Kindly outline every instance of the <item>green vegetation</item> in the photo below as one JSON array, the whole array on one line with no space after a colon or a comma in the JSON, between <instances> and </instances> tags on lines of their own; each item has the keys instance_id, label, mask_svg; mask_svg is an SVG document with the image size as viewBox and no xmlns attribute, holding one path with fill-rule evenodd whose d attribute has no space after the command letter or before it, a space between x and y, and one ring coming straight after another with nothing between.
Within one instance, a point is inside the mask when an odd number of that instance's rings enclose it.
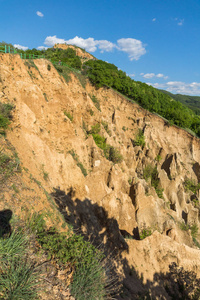
<instances>
[{"instance_id":1,"label":"green vegetation","mask_svg":"<svg viewBox=\"0 0 200 300\"><path fill-rule=\"evenodd\" d=\"M92 94L91 99L93 102L96 108L100 111L101 111L99 100L93 95Z\"/></svg>"},{"instance_id":2,"label":"green vegetation","mask_svg":"<svg viewBox=\"0 0 200 300\"><path fill-rule=\"evenodd\" d=\"M12 119L11 110L14 108L12 104L6 103L8 104L2 103L0 101L0 133L1 135L5 135L5 131L8 127L9 123L10 125L10 120Z\"/></svg>"},{"instance_id":3,"label":"green vegetation","mask_svg":"<svg viewBox=\"0 0 200 300\"><path fill-rule=\"evenodd\" d=\"M148 181L150 178L151 183L151 187L152 186L154 187L157 194L159 198L163 198L163 188L162 190L159 186L160 179L159 181L158 175L157 166L153 167L153 166L149 164L149 165L146 166L143 171L143 176L146 181Z\"/></svg>"},{"instance_id":4,"label":"green vegetation","mask_svg":"<svg viewBox=\"0 0 200 300\"><path fill-rule=\"evenodd\" d=\"M34 55L45 55L45 58L48 59L54 63L59 63L60 60L61 64L67 64L69 67L81 70L81 65L82 65L80 57L76 55L76 51L71 48L65 49L53 48L49 48L45 50L38 50L34 48L33 49L29 49L24 51L20 49L16 51L20 52L18 53L26 54L28 58L28 56L29 54ZM47 68L49 68L48 65Z\"/></svg>"},{"instance_id":5,"label":"green vegetation","mask_svg":"<svg viewBox=\"0 0 200 300\"><path fill-rule=\"evenodd\" d=\"M186 191L191 191L196 195L198 190L200 189L200 183L196 184L194 180L191 180L187 179L186 181L185 179L184 186Z\"/></svg>"},{"instance_id":6,"label":"green vegetation","mask_svg":"<svg viewBox=\"0 0 200 300\"><path fill-rule=\"evenodd\" d=\"M48 102L48 99L46 93L44 92L43 94L46 102Z\"/></svg>"},{"instance_id":7,"label":"green vegetation","mask_svg":"<svg viewBox=\"0 0 200 300\"><path fill-rule=\"evenodd\" d=\"M92 134L94 140L97 146L101 149L102 149L106 158L114 163L114 164L119 163L123 160L123 158L119 151L112 146L106 143L106 138L100 135L99 134L101 127L102 126L98 123L93 126L92 127L90 131L87 130L87 134ZM107 123L103 122L102 122L105 129L106 130L109 132L108 125Z\"/></svg>"},{"instance_id":8,"label":"green vegetation","mask_svg":"<svg viewBox=\"0 0 200 300\"><path fill-rule=\"evenodd\" d=\"M193 238L196 238L197 236L198 231L198 227L197 224L194 224L190 226L191 234Z\"/></svg>"},{"instance_id":9,"label":"green vegetation","mask_svg":"<svg viewBox=\"0 0 200 300\"><path fill-rule=\"evenodd\" d=\"M64 111L64 115L68 117L68 118L72 123L73 119L73 116L68 112Z\"/></svg>"},{"instance_id":10,"label":"green vegetation","mask_svg":"<svg viewBox=\"0 0 200 300\"><path fill-rule=\"evenodd\" d=\"M141 146L143 148L145 145L145 139L143 131L140 129L139 130L136 136L134 141L133 141L135 146Z\"/></svg>"},{"instance_id":11,"label":"green vegetation","mask_svg":"<svg viewBox=\"0 0 200 300\"><path fill-rule=\"evenodd\" d=\"M116 149L112 146L110 146L109 153L109 160L113 162L114 164L122 162L123 158L124 157L120 154L119 150Z\"/></svg>"},{"instance_id":12,"label":"green vegetation","mask_svg":"<svg viewBox=\"0 0 200 300\"><path fill-rule=\"evenodd\" d=\"M28 216L27 225L30 231L35 234L38 242L49 259L55 259L59 263L61 267L69 263L74 271L73 276L73 280L70 286L71 294L78 300L82 300L87 299L92 300L97 298L102 300L107 294L106 286L109 286L109 279L106 274L104 254L95 248L90 242L85 241L81 235L74 234L71 230L67 233L60 233L54 228L49 228L47 231L43 215L35 213L33 216Z\"/></svg>"},{"instance_id":13,"label":"green vegetation","mask_svg":"<svg viewBox=\"0 0 200 300\"><path fill-rule=\"evenodd\" d=\"M60 233L54 228L50 228L49 230L45 230L41 231L37 230L37 239L41 246L43 250L47 253L49 258L55 258L61 264L69 263L74 264L78 267L79 263L84 263L86 264L92 262L94 256L96 251L95 247L90 244L89 242L85 242L82 236L73 234L68 235L64 233Z\"/></svg>"},{"instance_id":14,"label":"green vegetation","mask_svg":"<svg viewBox=\"0 0 200 300\"><path fill-rule=\"evenodd\" d=\"M79 160L79 158L77 154L76 154L74 150L72 150L68 152L72 155L72 156L75 161L76 161L77 165L81 170L83 175L86 176L87 176L87 172L83 165Z\"/></svg>"},{"instance_id":15,"label":"green vegetation","mask_svg":"<svg viewBox=\"0 0 200 300\"><path fill-rule=\"evenodd\" d=\"M57 65L59 64L54 63L54 66L57 70L59 74L63 76L66 82L69 82L71 79L70 73L73 71L68 67L66 66Z\"/></svg>"},{"instance_id":16,"label":"green vegetation","mask_svg":"<svg viewBox=\"0 0 200 300\"><path fill-rule=\"evenodd\" d=\"M0 295L1 299L8 300L23 300L36 299L38 287L39 279L39 275L34 265L28 258L28 240L26 235L21 231L16 231L14 230L8 238L8 236L0 238L0 263L1 267L0 278Z\"/></svg>"},{"instance_id":17,"label":"green vegetation","mask_svg":"<svg viewBox=\"0 0 200 300\"><path fill-rule=\"evenodd\" d=\"M173 94L169 92L164 90L159 90L161 91L165 94L169 95L169 96L177 101L178 101L190 108L192 110L193 110L195 114L200 115L200 96L180 95L182 94Z\"/></svg>"},{"instance_id":18,"label":"green vegetation","mask_svg":"<svg viewBox=\"0 0 200 300\"><path fill-rule=\"evenodd\" d=\"M106 139L98 134L92 134L94 140L97 146L101 149L102 149L106 158L114 163L114 164L119 163L123 160L123 158L119 151L112 146L106 143Z\"/></svg>"},{"instance_id":19,"label":"green vegetation","mask_svg":"<svg viewBox=\"0 0 200 300\"><path fill-rule=\"evenodd\" d=\"M135 101L140 105L149 111L154 112L160 115L168 120L173 124L177 125L184 128L188 128L195 132L200 137L200 117L198 116L191 110L186 106L177 101L173 100L171 97L152 87L146 84L141 82L137 82L133 80L122 71L118 69L115 65L107 63L103 61L99 60L88 60L83 66L83 73L87 75L90 80L97 88L105 86L107 87L111 87L126 96Z\"/></svg>"},{"instance_id":20,"label":"green vegetation","mask_svg":"<svg viewBox=\"0 0 200 300\"><path fill-rule=\"evenodd\" d=\"M133 181L133 178L131 176L128 180L129 185L131 185Z\"/></svg>"},{"instance_id":21,"label":"green vegetation","mask_svg":"<svg viewBox=\"0 0 200 300\"><path fill-rule=\"evenodd\" d=\"M61 233L52 227L47 229L44 214L33 213L33 215L29 214L25 223L20 220L20 225L14 226L17 228L9 235L5 234L0 237L0 263L1 267L0 278L0 298L7 300L21 300L38 299L37 295L42 277L39 270L36 266L36 262L30 259L30 237L36 241L39 246L34 249L38 254L43 253L49 259L59 264L61 268L67 265L71 267L73 274L73 280L70 285L71 294L78 300L107 299L112 288L118 292L119 288L114 286L116 280L110 277L108 262L103 253L103 252L94 247L90 242L84 240L83 236L73 233L72 229L65 233Z\"/></svg>"},{"instance_id":22,"label":"green vegetation","mask_svg":"<svg viewBox=\"0 0 200 300\"><path fill-rule=\"evenodd\" d=\"M80 263L78 270L74 275L73 278L73 283L71 284L71 288L70 290L72 295L78 300L86 300L84 299L92 300L97 299L101 300L106 299L107 294L106 292L105 285L107 284L107 280L104 268L100 260L96 254L97 257L92 259L91 263L86 265L88 266L86 268L84 264L85 263Z\"/></svg>"},{"instance_id":23,"label":"green vegetation","mask_svg":"<svg viewBox=\"0 0 200 300\"><path fill-rule=\"evenodd\" d=\"M197 224L189 225L190 224L185 224L185 222L181 222L183 223L179 223L179 226L181 230L186 231L190 230L191 232L192 238L195 239L196 239L198 232L198 228Z\"/></svg>"},{"instance_id":24,"label":"green vegetation","mask_svg":"<svg viewBox=\"0 0 200 300\"><path fill-rule=\"evenodd\" d=\"M46 179L46 182L49 178L49 176L47 172L43 171L43 177L45 181Z\"/></svg>"},{"instance_id":25,"label":"green vegetation","mask_svg":"<svg viewBox=\"0 0 200 300\"><path fill-rule=\"evenodd\" d=\"M68 82L72 79L71 78L70 74L73 73L78 79L83 88L85 88L86 82L86 78L85 76L81 74L79 69L71 68L73 67L69 66L66 64L65 63L61 65L57 62L53 62L54 67L56 68L59 74L63 76L66 82Z\"/></svg>"},{"instance_id":26,"label":"green vegetation","mask_svg":"<svg viewBox=\"0 0 200 300\"><path fill-rule=\"evenodd\" d=\"M16 192L14 193L19 193L19 190L15 184L12 184L11 188Z\"/></svg>"},{"instance_id":27,"label":"green vegetation","mask_svg":"<svg viewBox=\"0 0 200 300\"><path fill-rule=\"evenodd\" d=\"M162 160L162 157L158 154L155 158L156 161L159 162Z\"/></svg>"},{"instance_id":28,"label":"green vegetation","mask_svg":"<svg viewBox=\"0 0 200 300\"><path fill-rule=\"evenodd\" d=\"M94 115L94 111L91 109L90 108L89 112L92 117Z\"/></svg>"},{"instance_id":29,"label":"green vegetation","mask_svg":"<svg viewBox=\"0 0 200 300\"><path fill-rule=\"evenodd\" d=\"M179 226L181 230L186 231L190 229L190 226L186 224L184 223L186 222L183 222L179 224Z\"/></svg>"},{"instance_id":30,"label":"green vegetation","mask_svg":"<svg viewBox=\"0 0 200 300\"><path fill-rule=\"evenodd\" d=\"M1 150L0 153L0 183L1 183L5 182L8 178L14 174L14 172L20 171L20 167L19 166L20 162L18 157L15 153L12 155L6 153Z\"/></svg>"},{"instance_id":31,"label":"green vegetation","mask_svg":"<svg viewBox=\"0 0 200 300\"><path fill-rule=\"evenodd\" d=\"M152 233L151 229L149 228L143 228L140 234L140 239L142 240L151 235Z\"/></svg>"},{"instance_id":32,"label":"green vegetation","mask_svg":"<svg viewBox=\"0 0 200 300\"><path fill-rule=\"evenodd\" d=\"M108 126L108 123L107 122L101 121L101 123L103 126L105 130L108 134L110 137L112 135L111 131Z\"/></svg>"},{"instance_id":33,"label":"green vegetation","mask_svg":"<svg viewBox=\"0 0 200 300\"><path fill-rule=\"evenodd\" d=\"M91 135L95 134L98 134L100 131L101 127L99 123L96 124L92 126L90 131L86 132L89 134L93 134Z\"/></svg>"},{"instance_id":34,"label":"green vegetation","mask_svg":"<svg viewBox=\"0 0 200 300\"><path fill-rule=\"evenodd\" d=\"M24 64L28 67L28 69L34 68L38 71L39 71L37 66L35 64L33 60L31 59L27 59L29 60L26 60Z\"/></svg>"},{"instance_id":35,"label":"green vegetation","mask_svg":"<svg viewBox=\"0 0 200 300\"><path fill-rule=\"evenodd\" d=\"M97 146L104 151L104 154L107 159L109 158L109 145L107 145L106 140L107 139L103 137L98 134L92 134L94 140Z\"/></svg>"},{"instance_id":36,"label":"green vegetation","mask_svg":"<svg viewBox=\"0 0 200 300\"><path fill-rule=\"evenodd\" d=\"M70 287L71 293L77 300L88 299L96 299L97 295L101 300L106 294L105 286L106 284L106 278L104 269L101 263L102 257L103 259L103 254L99 251L90 243L84 240L82 236L73 234L69 236L63 233L59 233L54 229L52 228L47 231L38 234L38 240L43 249L48 253L49 257L54 257L61 264L70 263L75 270L73 277L73 281Z\"/></svg>"}]
</instances>

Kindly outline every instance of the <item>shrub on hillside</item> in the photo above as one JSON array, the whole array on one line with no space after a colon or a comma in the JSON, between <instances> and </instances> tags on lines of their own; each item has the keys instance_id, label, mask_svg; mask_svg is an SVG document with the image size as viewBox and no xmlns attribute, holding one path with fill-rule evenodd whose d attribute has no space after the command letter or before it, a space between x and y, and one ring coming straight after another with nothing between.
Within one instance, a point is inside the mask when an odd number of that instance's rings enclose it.
<instances>
[{"instance_id":1,"label":"shrub on hillside","mask_svg":"<svg viewBox=\"0 0 200 300\"><path fill-rule=\"evenodd\" d=\"M106 273L107 264L103 252L94 247L90 242L84 240L83 236L75 234L71 231L67 233L60 233L54 228L50 228L47 230L43 216L35 213L32 217L30 215L27 221L27 225L30 231L34 233L43 251L45 252L49 259L54 258L61 266L63 265L70 264L73 270L73 280L70 286L71 294L78 300L83 300L103 299L108 298L108 293L113 289L117 293L119 285L115 286L117 279L109 277Z\"/></svg>"},{"instance_id":2,"label":"shrub on hillside","mask_svg":"<svg viewBox=\"0 0 200 300\"><path fill-rule=\"evenodd\" d=\"M143 131L140 129L139 129L134 141L133 140L134 146L141 146L143 148L145 145L145 139Z\"/></svg>"},{"instance_id":3,"label":"shrub on hillside","mask_svg":"<svg viewBox=\"0 0 200 300\"><path fill-rule=\"evenodd\" d=\"M119 163L123 160L123 156L120 154L119 150L118 150L112 146L106 143L106 139L105 138L98 134L92 134L94 140L97 146L104 151L104 154L106 158L114 163L114 164Z\"/></svg>"},{"instance_id":4,"label":"shrub on hillside","mask_svg":"<svg viewBox=\"0 0 200 300\"><path fill-rule=\"evenodd\" d=\"M13 109L13 105L8 103L7 104L3 103L0 103L0 134L5 134L5 130L7 129L9 124L10 124L10 120L12 119L11 110Z\"/></svg>"},{"instance_id":5,"label":"shrub on hillside","mask_svg":"<svg viewBox=\"0 0 200 300\"><path fill-rule=\"evenodd\" d=\"M159 179L158 175L157 166L153 167L153 166L149 164L149 165L146 166L143 171L143 177L147 182L149 178L151 182L151 186L153 186L154 187L157 194L159 198L163 198L163 189L159 187L160 180Z\"/></svg>"}]
</instances>

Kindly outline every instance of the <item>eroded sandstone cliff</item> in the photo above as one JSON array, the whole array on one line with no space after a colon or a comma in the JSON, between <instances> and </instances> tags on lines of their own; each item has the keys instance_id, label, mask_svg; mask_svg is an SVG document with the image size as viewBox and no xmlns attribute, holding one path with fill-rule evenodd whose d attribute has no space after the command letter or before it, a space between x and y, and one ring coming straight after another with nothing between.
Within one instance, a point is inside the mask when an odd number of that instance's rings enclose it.
<instances>
[{"instance_id":1,"label":"eroded sandstone cliff","mask_svg":"<svg viewBox=\"0 0 200 300\"><path fill-rule=\"evenodd\" d=\"M71 73L71 80L67 83L48 60L40 59L31 63L20 59L18 55L0 54L0 102L14 104L13 120L5 138L1 137L1 151L15 151L19 157L21 172L17 173L2 186L0 209L10 208L14 214L23 215L28 211L48 211L51 215L49 222L61 226L64 219L85 235L91 236L97 244L104 244L106 251L116 252L118 272L124 277L125 298L132 299L140 292L151 287L153 295L161 295L159 299L171 299L155 278L156 274L166 274L169 270L169 265L173 262L189 271L193 271L200 277L200 254L198 246L199 210L199 191L190 189L189 185L198 186L200 179L200 144L199 140L180 128L173 126L158 116L150 113L111 89L105 88L97 89L88 82L84 88L75 75ZM105 138L104 142L112 148L116 155L122 155L121 162L117 163L107 159L103 150L98 147L93 139L94 133ZM145 144L137 141L139 133L143 137ZM48 201L51 193L54 203ZM138 278L143 278L143 286ZM157 184L152 184L155 178ZM98 133L94 132L98 126ZM13 183L17 190L13 189Z\"/></svg>"}]
</instances>

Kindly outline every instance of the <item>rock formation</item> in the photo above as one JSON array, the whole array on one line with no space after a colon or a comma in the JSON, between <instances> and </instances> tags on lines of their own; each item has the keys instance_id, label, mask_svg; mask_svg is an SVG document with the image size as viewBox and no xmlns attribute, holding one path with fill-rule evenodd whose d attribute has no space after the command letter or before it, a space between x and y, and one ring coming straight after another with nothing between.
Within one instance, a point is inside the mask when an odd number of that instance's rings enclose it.
<instances>
[{"instance_id":1,"label":"rock formation","mask_svg":"<svg viewBox=\"0 0 200 300\"><path fill-rule=\"evenodd\" d=\"M200 277L200 254L198 246L199 236L197 231L199 227L199 192L191 190L190 185L198 186L200 179L200 141L184 130L170 125L162 118L143 109L136 104L130 102L120 94L109 88L96 89L88 81L84 88L72 72L71 80L67 83L50 62L44 59L36 60L32 64L20 59L19 55L0 54L0 103L12 103L15 107L13 111L13 119L6 136L0 138L1 150L11 154L17 153L20 163L11 179L2 185L0 209L11 209L14 214L22 216L28 211L47 211L51 216L49 222L61 227L63 221L61 215L65 220L87 236L92 236L96 243L104 243L106 251L116 252L120 260L116 258L118 271L124 279L127 300L135 298L137 294L151 287L151 294L160 299L170 299L162 286L149 284L155 280L155 274L167 274L170 264L174 262L188 271L193 271ZM97 146L91 133L97 123L100 129L99 135L105 138L105 143L114 149L116 155L121 154L123 158L118 164L107 159L103 150ZM140 131L146 144L136 142ZM138 283L138 277L143 279L143 285ZM95 106L95 98L101 107ZM54 199L49 200L50 193ZM159 294L163 294L163 298L159 298ZM134 275L129 274L134 269Z\"/></svg>"}]
</instances>

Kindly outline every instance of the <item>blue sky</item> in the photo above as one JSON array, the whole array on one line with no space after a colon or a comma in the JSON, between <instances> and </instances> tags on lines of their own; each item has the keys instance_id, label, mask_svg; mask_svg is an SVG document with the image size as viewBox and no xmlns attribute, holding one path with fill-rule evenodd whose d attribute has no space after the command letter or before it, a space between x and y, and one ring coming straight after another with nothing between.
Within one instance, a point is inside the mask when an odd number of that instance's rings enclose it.
<instances>
[{"instance_id":1,"label":"blue sky","mask_svg":"<svg viewBox=\"0 0 200 300\"><path fill-rule=\"evenodd\" d=\"M61 42L71 43L84 48L98 58L114 64L128 74L132 78L175 93L195 95L200 95L200 0L98 0L69 0L33 0L0 0L0 40L21 47L35 48L42 47L51 47L54 43Z\"/></svg>"}]
</instances>

